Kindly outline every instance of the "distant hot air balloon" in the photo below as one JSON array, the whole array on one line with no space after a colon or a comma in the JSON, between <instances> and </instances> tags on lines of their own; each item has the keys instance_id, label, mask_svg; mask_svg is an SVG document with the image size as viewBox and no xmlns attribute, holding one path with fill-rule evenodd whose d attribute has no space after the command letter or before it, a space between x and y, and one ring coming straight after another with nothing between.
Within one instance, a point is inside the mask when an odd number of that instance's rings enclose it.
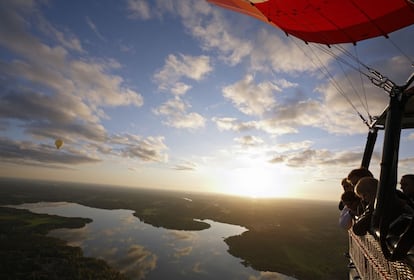
<instances>
[{"instance_id":1,"label":"distant hot air balloon","mask_svg":"<svg viewBox=\"0 0 414 280\"><path fill-rule=\"evenodd\" d=\"M57 149L60 149L63 144L63 140L59 139L58 138L55 142L55 145Z\"/></svg>"}]
</instances>

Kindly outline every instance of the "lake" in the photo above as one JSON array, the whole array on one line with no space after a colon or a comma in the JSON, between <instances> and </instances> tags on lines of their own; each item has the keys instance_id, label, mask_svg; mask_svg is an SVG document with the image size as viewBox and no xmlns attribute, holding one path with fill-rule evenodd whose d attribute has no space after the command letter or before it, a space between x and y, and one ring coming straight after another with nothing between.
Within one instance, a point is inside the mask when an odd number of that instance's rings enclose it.
<instances>
[{"instance_id":1,"label":"lake","mask_svg":"<svg viewBox=\"0 0 414 280\"><path fill-rule=\"evenodd\" d=\"M288 280L296 279L276 272L261 272L244 266L241 259L235 258L227 252L228 246L223 240L230 236L239 235L248 229L243 227L207 220L202 220L210 225L210 228L200 231L189 231L171 230L160 228L141 222L137 217L133 216L134 210L108 210L89 207L74 203L60 202L42 202L24 204L12 207L30 210L35 213L52 214L67 217L76 217L91 218L93 222L80 229L59 229L51 231L48 235L68 241L68 245L81 247L86 257L100 258L132 279L226 279L269 280L273 279Z\"/></svg>"}]
</instances>

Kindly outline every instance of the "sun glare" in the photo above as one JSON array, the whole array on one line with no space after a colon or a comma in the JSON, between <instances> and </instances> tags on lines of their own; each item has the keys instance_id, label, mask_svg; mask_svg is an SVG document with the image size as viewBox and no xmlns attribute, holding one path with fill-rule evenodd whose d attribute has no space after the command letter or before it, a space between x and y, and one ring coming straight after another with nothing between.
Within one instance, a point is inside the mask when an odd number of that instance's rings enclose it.
<instances>
[{"instance_id":1,"label":"sun glare","mask_svg":"<svg viewBox=\"0 0 414 280\"><path fill-rule=\"evenodd\" d=\"M278 170L266 168L240 168L230 172L224 177L226 177L223 188L223 192L230 194L255 198L278 197L284 197L289 196L289 186L287 186L287 180L285 180L285 175Z\"/></svg>"}]
</instances>

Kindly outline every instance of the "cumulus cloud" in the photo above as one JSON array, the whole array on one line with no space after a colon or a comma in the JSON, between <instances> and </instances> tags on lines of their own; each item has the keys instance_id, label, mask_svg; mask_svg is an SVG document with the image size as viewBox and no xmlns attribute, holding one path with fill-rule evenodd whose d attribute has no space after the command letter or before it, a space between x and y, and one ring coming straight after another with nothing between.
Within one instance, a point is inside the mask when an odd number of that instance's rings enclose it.
<instances>
[{"instance_id":1,"label":"cumulus cloud","mask_svg":"<svg viewBox=\"0 0 414 280\"><path fill-rule=\"evenodd\" d=\"M57 151L52 141L48 144L37 144L26 141L18 141L7 138L0 137L0 158L3 163L7 162L22 165L34 165L38 163L45 165L47 163L49 168L62 168L62 166L49 164L63 164L74 165L86 163L96 163L100 161L99 159L91 156L90 154L80 150L74 150Z\"/></svg>"},{"instance_id":2,"label":"cumulus cloud","mask_svg":"<svg viewBox=\"0 0 414 280\"><path fill-rule=\"evenodd\" d=\"M166 121L164 123L169 126L177 128L194 129L204 127L205 123L205 118L199 114L195 112L190 112L186 111L192 106L182 100L178 97L168 100L157 108L152 111L157 115L166 117Z\"/></svg>"},{"instance_id":3,"label":"cumulus cloud","mask_svg":"<svg viewBox=\"0 0 414 280\"><path fill-rule=\"evenodd\" d=\"M192 245L187 247L181 248L175 248L175 250L174 257L176 258L180 258L184 256L190 255L193 249Z\"/></svg>"},{"instance_id":4,"label":"cumulus cloud","mask_svg":"<svg viewBox=\"0 0 414 280\"><path fill-rule=\"evenodd\" d=\"M62 32L49 23L37 10L36 2L26 1L2 1L0 5L0 46L10 52L12 59L0 60L0 73L2 80L0 87L0 122L5 130L13 126L20 131L32 137L33 145L23 149L18 141L8 139L2 144L10 152L2 154L3 159L16 162L18 157L12 157L10 153L21 156L20 163L29 164L33 162L44 163L48 162L72 165L83 163L101 161L99 153L114 153L109 146L109 136L101 121L108 118L103 108L110 106L134 106L139 107L143 105L143 97L136 91L128 86L122 77L112 73L123 66L113 59L100 59L89 56L82 47L80 40L66 30ZM161 141L142 140L139 144L140 148L128 146L123 148L122 156L130 155L145 161L159 161L167 156L159 152L163 150ZM52 142L58 138L63 139L66 144L64 150L57 155L45 145L36 143ZM36 37L32 31L38 31L47 35L48 41L43 38ZM89 27L98 32L97 26L87 17ZM147 148L159 144L157 149ZM88 147L87 153L80 146Z\"/></svg>"},{"instance_id":5,"label":"cumulus cloud","mask_svg":"<svg viewBox=\"0 0 414 280\"><path fill-rule=\"evenodd\" d=\"M345 151L337 152L331 151L324 149L318 150L310 148L306 148L296 151L290 152L277 154L268 161L271 163L282 163L287 165L291 167L302 168L320 166L331 166L340 165L355 166L361 163L362 151ZM373 158L377 160L379 159L379 154L374 152Z\"/></svg>"},{"instance_id":6,"label":"cumulus cloud","mask_svg":"<svg viewBox=\"0 0 414 280\"><path fill-rule=\"evenodd\" d=\"M158 258L157 256L140 245L132 245L128 250L127 255L122 258L121 260L117 261L115 265L120 268L121 273L123 273L129 277L136 279L145 279L148 273L155 269L157 265Z\"/></svg>"},{"instance_id":7,"label":"cumulus cloud","mask_svg":"<svg viewBox=\"0 0 414 280\"><path fill-rule=\"evenodd\" d=\"M212 118L212 121L216 123L217 126L220 131L224 131L228 130L233 131L243 131L253 129L257 129L258 127L258 122L254 121L246 122L241 122L237 120L239 119L229 117L217 118L219 117L216 117Z\"/></svg>"},{"instance_id":8,"label":"cumulus cloud","mask_svg":"<svg viewBox=\"0 0 414 280\"><path fill-rule=\"evenodd\" d=\"M270 82L264 82L257 84L254 83L253 75L247 75L244 79L223 88L223 96L231 100L234 105L242 112L248 115L261 115L272 108L276 105L276 101L273 95L273 91L279 91L279 88Z\"/></svg>"},{"instance_id":9,"label":"cumulus cloud","mask_svg":"<svg viewBox=\"0 0 414 280\"><path fill-rule=\"evenodd\" d=\"M212 71L212 67L210 64L210 58L204 55L200 56L194 56L179 54L178 56L171 54L167 57L164 67L158 71L154 75L154 79L159 85L159 89L163 91L171 92L179 95L184 93L191 87L181 82L179 82L181 78L185 78L193 80L198 81L202 80L208 73Z\"/></svg>"},{"instance_id":10,"label":"cumulus cloud","mask_svg":"<svg viewBox=\"0 0 414 280\"><path fill-rule=\"evenodd\" d=\"M85 102L92 106L112 106L127 105L142 106L142 96L126 86L123 79L119 76L108 73L112 70L121 66L114 60L100 61L88 58L80 59L73 59L64 45L57 45L47 44L32 35L25 29L26 24L18 10L23 8L16 2L12 0L13 5L6 7L9 15L1 18L0 39L0 44L20 58L10 62L3 62L0 66L0 71L9 78L10 82L7 87L15 87L19 85L12 82L15 78L27 80L26 82L45 87L51 94L72 95L79 96ZM33 12L28 9L24 13Z\"/></svg>"},{"instance_id":11,"label":"cumulus cloud","mask_svg":"<svg viewBox=\"0 0 414 280\"><path fill-rule=\"evenodd\" d=\"M172 14L180 17L184 26L189 33L200 41L202 46L206 50L218 50L220 59L231 65L235 65L239 63L251 53L253 47L251 42L243 39L237 33L233 32L234 26L231 26L225 18L219 8L216 7L212 9L210 4L205 1L190 0L184 1L172 1L158 0L154 1L130 0L128 6L132 19L137 19L146 20L152 18L162 18L164 14Z\"/></svg>"},{"instance_id":12,"label":"cumulus cloud","mask_svg":"<svg viewBox=\"0 0 414 280\"><path fill-rule=\"evenodd\" d=\"M178 82L173 85L172 85L171 89L171 93L174 95L178 96L183 95L189 90L193 87L189 85L181 82Z\"/></svg>"},{"instance_id":13,"label":"cumulus cloud","mask_svg":"<svg viewBox=\"0 0 414 280\"><path fill-rule=\"evenodd\" d=\"M169 148L164 144L165 138L161 136L155 137L150 136L145 138L138 135L128 134L121 135L115 135L111 136L109 142L114 145L117 145L113 148L115 153L119 153L120 156L131 158L137 158L145 162L166 162L168 159L168 155L164 152Z\"/></svg>"},{"instance_id":14,"label":"cumulus cloud","mask_svg":"<svg viewBox=\"0 0 414 280\"><path fill-rule=\"evenodd\" d=\"M150 18L151 16L150 8L148 3L144 0L128 0L127 2L127 6L129 13L130 18L137 19L146 20Z\"/></svg>"},{"instance_id":15,"label":"cumulus cloud","mask_svg":"<svg viewBox=\"0 0 414 280\"><path fill-rule=\"evenodd\" d=\"M260 130L272 135L280 135L287 134L296 133L299 131L293 127L286 123L278 122L276 118L258 120L256 121L248 121L244 122L239 120L235 118L223 117L225 118L213 118L212 121L216 123L217 126L220 131L231 131L242 132L252 130Z\"/></svg>"},{"instance_id":16,"label":"cumulus cloud","mask_svg":"<svg viewBox=\"0 0 414 280\"><path fill-rule=\"evenodd\" d=\"M275 30L271 31L263 28L257 34L256 42L255 46L252 50L250 57L251 66L254 70L267 71L271 70L276 72L293 73L306 72L311 73L316 71L321 67L321 63L324 65L328 65L334 58L324 52L317 49L313 50L307 45L295 39L283 38L280 33ZM313 58L313 53L316 53L317 58Z\"/></svg>"},{"instance_id":17,"label":"cumulus cloud","mask_svg":"<svg viewBox=\"0 0 414 280\"><path fill-rule=\"evenodd\" d=\"M207 7L200 5L200 9L195 13L191 10L186 9L182 7L179 10L183 19L183 23L192 35L200 40L204 49L211 50L218 50L220 55L219 58L231 65L239 64L244 58L251 54L254 45L249 41L242 38L232 31L232 28L223 16L219 9L210 9ZM204 20L200 20L200 14L204 14L209 16L204 18Z\"/></svg>"},{"instance_id":18,"label":"cumulus cloud","mask_svg":"<svg viewBox=\"0 0 414 280\"><path fill-rule=\"evenodd\" d=\"M255 146L263 144L265 142L259 137L252 136L250 135L246 135L248 136L238 137L240 138L236 138L233 140L243 146Z\"/></svg>"},{"instance_id":19,"label":"cumulus cloud","mask_svg":"<svg viewBox=\"0 0 414 280\"><path fill-rule=\"evenodd\" d=\"M188 231L180 231L174 230L169 232L168 237L170 239L172 239L173 243L176 243L178 241L189 241L194 242L197 237L197 236L194 232Z\"/></svg>"},{"instance_id":20,"label":"cumulus cloud","mask_svg":"<svg viewBox=\"0 0 414 280\"><path fill-rule=\"evenodd\" d=\"M278 152L279 153L289 152L297 150L302 150L309 149L313 143L310 141L306 140L304 141L298 142L280 143L275 146L274 150Z\"/></svg>"}]
</instances>

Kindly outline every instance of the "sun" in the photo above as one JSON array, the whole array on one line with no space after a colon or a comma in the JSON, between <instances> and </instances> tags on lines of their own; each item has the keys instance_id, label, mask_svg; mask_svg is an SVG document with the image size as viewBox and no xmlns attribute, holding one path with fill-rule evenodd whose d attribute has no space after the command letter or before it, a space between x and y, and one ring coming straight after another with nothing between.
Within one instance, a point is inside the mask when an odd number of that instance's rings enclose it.
<instances>
[{"instance_id":1,"label":"sun","mask_svg":"<svg viewBox=\"0 0 414 280\"><path fill-rule=\"evenodd\" d=\"M256 167L249 167L247 168L240 168L228 171L223 182L222 181L223 187L222 191L226 193L254 198L284 197L289 196L289 187L287 184L286 176L279 170L274 168Z\"/></svg>"}]
</instances>

